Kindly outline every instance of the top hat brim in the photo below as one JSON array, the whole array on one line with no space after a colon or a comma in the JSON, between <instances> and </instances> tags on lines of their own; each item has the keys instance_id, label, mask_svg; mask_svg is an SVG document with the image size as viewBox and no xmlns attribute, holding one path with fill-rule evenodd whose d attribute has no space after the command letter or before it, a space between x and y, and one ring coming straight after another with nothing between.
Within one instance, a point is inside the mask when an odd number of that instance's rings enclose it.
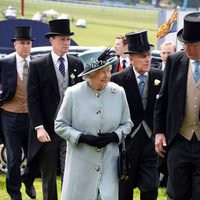
<instances>
[{"instance_id":1,"label":"top hat brim","mask_svg":"<svg viewBox=\"0 0 200 200\"><path fill-rule=\"evenodd\" d=\"M26 38L22 37L24 38L12 38L11 41L14 42L17 40L26 40L35 41L35 38L29 38L31 37Z\"/></svg>"},{"instance_id":2,"label":"top hat brim","mask_svg":"<svg viewBox=\"0 0 200 200\"><path fill-rule=\"evenodd\" d=\"M74 35L74 32L66 33L50 32L48 33L46 33L45 36L46 38L50 38L49 37L58 35L63 36L70 36Z\"/></svg>"},{"instance_id":3,"label":"top hat brim","mask_svg":"<svg viewBox=\"0 0 200 200\"><path fill-rule=\"evenodd\" d=\"M137 51L138 50L128 51L124 52L124 54L140 54L149 52L153 50L154 49L154 45L152 44L148 45L150 46L150 49L149 50Z\"/></svg>"},{"instance_id":4,"label":"top hat brim","mask_svg":"<svg viewBox=\"0 0 200 200\"><path fill-rule=\"evenodd\" d=\"M192 43L199 42L200 40L200 39L198 40L185 40L183 37L183 29L179 30L177 34L177 38L180 42L187 43Z\"/></svg>"},{"instance_id":5,"label":"top hat brim","mask_svg":"<svg viewBox=\"0 0 200 200\"><path fill-rule=\"evenodd\" d=\"M92 69L92 68L89 70L87 69L80 73L78 76L79 77L87 75L100 69L113 63L118 59L116 55L115 57L110 58L108 61L109 62L107 62L103 65L99 67Z\"/></svg>"}]
</instances>

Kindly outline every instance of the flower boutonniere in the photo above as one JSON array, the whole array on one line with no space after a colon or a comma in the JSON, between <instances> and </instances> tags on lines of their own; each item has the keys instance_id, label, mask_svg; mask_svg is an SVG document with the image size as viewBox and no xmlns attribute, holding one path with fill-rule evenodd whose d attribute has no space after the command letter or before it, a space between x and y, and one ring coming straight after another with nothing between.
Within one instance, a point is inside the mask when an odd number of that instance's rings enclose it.
<instances>
[{"instance_id":1,"label":"flower boutonniere","mask_svg":"<svg viewBox=\"0 0 200 200\"><path fill-rule=\"evenodd\" d=\"M118 90L114 87L112 87L111 90L112 93L116 93L117 91Z\"/></svg>"},{"instance_id":2,"label":"flower boutonniere","mask_svg":"<svg viewBox=\"0 0 200 200\"><path fill-rule=\"evenodd\" d=\"M70 77L71 79L75 79L75 77L74 73L71 73Z\"/></svg>"},{"instance_id":3,"label":"flower boutonniere","mask_svg":"<svg viewBox=\"0 0 200 200\"><path fill-rule=\"evenodd\" d=\"M72 85L73 84L74 86L75 82L76 74L75 76L76 72L76 69L73 70L75 71L71 73L69 77L70 77Z\"/></svg>"},{"instance_id":4,"label":"flower boutonniere","mask_svg":"<svg viewBox=\"0 0 200 200\"><path fill-rule=\"evenodd\" d=\"M70 74L71 83L74 84L75 84L75 74L73 73Z\"/></svg>"},{"instance_id":5,"label":"flower boutonniere","mask_svg":"<svg viewBox=\"0 0 200 200\"><path fill-rule=\"evenodd\" d=\"M157 79L154 80L154 85L157 86L161 83L161 81Z\"/></svg>"}]
</instances>

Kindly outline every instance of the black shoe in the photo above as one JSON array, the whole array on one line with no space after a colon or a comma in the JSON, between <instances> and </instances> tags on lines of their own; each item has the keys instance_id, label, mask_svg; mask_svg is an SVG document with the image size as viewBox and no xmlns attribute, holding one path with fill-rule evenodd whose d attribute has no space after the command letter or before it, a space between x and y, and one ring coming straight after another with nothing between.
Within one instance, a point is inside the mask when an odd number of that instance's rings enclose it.
<instances>
[{"instance_id":1,"label":"black shoe","mask_svg":"<svg viewBox=\"0 0 200 200\"><path fill-rule=\"evenodd\" d=\"M36 194L35 187L32 185L31 184L28 188L27 185L25 190L26 194L32 199L35 199L36 198Z\"/></svg>"}]
</instances>

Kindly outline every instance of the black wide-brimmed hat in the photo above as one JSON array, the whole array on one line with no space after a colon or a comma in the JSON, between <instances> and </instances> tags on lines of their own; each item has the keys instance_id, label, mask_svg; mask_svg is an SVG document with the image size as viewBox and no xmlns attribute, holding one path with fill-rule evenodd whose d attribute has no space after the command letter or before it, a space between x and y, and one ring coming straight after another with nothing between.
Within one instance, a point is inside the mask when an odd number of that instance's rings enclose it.
<instances>
[{"instance_id":1,"label":"black wide-brimmed hat","mask_svg":"<svg viewBox=\"0 0 200 200\"><path fill-rule=\"evenodd\" d=\"M199 42L200 40L200 12L194 12L196 13L191 13L185 16L184 19L184 24L183 29L182 29L177 33L177 37L179 41L184 42L190 43Z\"/></svg>"},{"instance_id":2,"label":"black wide-brimmed hat","mask_svg":"<svg viewBox=\"0 0 200 200\"><path fill-rule=\"evenodd\" d=\"M154 46L155 45L149 44L147 35L147 31L145 30L141 30L143 31L136 32L132 32L125 34L127 40L128 46L128 51L125 52L125 54L130 54L143 53L148 52L152 50L153 50Z\"/></svg>"},{"instance_id":3,"label":"black wide-brimmed hat","mask_svg":"<svg viewBox=\"0 0 200 200\"><path fill-rule=\"evenodd\" d=\"M34 41L35 39L36 38L32 38L31 33L31 27L29 26L17 26L13 29L15 30L15 34L14 38L11 39L12 43L13 42L17 40L29 40Z\"/></svg>"},{"instance_id":4,"label":"black wide-brimmed hat","mask_svg":"<svg viewBox=\"0 0 200 200\"><path fill-rule=\"evenodd\" d=\"M79 77L82 76L89 74L106 66L110 65L117 60L117 56L114 53L110 48L94 48L96 49L91 49L79 54L78 56L83 63L84 67L84 71L78 75Z\"/></svg>"},{"instance_id":5,"label":"black wide-brimmed hat","mask_svg":"<svg viewBox=\"0 0 200 200\"><path fill-rule=\"evenodd\" d=\"M59 35L65 36L69 36L74 35L74 32L71 32L70 29L70 23L69 19L55 19L57 20L53 20L49 21L49 24L50 32L45 34L45 37L48 38L52 36Z\"/></svg>"}]
</instances>

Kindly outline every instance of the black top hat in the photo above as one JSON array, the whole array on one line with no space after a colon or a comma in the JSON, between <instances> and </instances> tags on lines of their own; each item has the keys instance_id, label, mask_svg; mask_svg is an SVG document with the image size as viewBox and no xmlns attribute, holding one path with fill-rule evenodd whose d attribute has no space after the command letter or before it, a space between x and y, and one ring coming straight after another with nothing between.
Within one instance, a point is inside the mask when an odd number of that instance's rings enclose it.
<instances>
[{"instance_id":1,"label":"black top hat","mask_svg":"<svg viewBox=\"0 0 200 200\"><path fill-rule=\"evenodd\" d=\"M183 29L182 29L177 33L177 37L179 41L184 42L190 43L199 42L200 40L200 12L194 12L196 13L191 13L185 16L184 19L184 24Z\"/></svg>"},{"instance_id":2,"label":"black top hat","mask_svg":"<svg viewBox=\"0 0 200 200\"><path fill-rule=\"evenodd\" d=\"M57 20L53 20L49 21L50 32L45 34L45 37L48 38L51 36L58 35L69 36L74 35L74 32L71 32L70 29L70 23L69 19L55 19Z\"/></svg>"},{"instance_id":3,"label":"black top hat","mask_svg":"<svg viewBox=\"0 0 200 200\"><path fill-rule=\"evenodd\" d=\"M145 30L141 30L143 31L136 32L132 32L128 33L125 35L127 40L128 46L128 51L124 53L128 54L143 53L151 51L154 47L154 45L150 44L149 44L147 36L147 31Z\"/></svg>"},{"instance_id":4,"label":"black top hat","mask_svg":"<svg viewBox=\"0 0 200 200\"><path fill-rule=\"evenodd\" d=\"M36 39L34 38L32 38L31 35L31 27L29 26L17 26L13 29L16 31L15 34L14 38L11 39L12 43L13 42L17 40L30 40L32 41Z\"/></svg>"}]
</instances>

